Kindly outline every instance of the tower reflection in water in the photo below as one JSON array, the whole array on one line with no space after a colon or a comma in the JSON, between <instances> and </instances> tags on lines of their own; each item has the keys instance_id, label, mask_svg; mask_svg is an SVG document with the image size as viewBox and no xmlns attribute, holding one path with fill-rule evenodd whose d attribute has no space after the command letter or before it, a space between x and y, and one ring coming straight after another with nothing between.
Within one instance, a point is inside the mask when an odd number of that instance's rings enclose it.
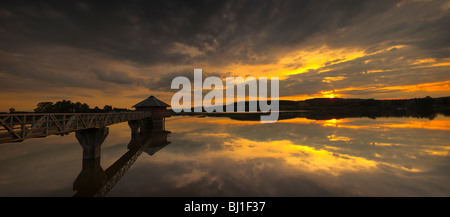
<instances>
[{"instance_id":1,"label":"tower reflection in water","mask_svg":"<svg viewBox=\"0 0 450 217\"><path fill-rule=\"evenodd\" d=\"M76 179L73 184L73 190L77 191L73 197L104 197L124 175L142 153L145 152L151 156L169 144L167 137L172 132L164 130L164 119L143 119L128 122L131 129L131 139L127 147L128 151L109 167L105 171L100 164L100 146L108 134L108 128L103 128L77 132L76 136L83 148L83 155L82 170Z\"/></svg>"}]
</instances>

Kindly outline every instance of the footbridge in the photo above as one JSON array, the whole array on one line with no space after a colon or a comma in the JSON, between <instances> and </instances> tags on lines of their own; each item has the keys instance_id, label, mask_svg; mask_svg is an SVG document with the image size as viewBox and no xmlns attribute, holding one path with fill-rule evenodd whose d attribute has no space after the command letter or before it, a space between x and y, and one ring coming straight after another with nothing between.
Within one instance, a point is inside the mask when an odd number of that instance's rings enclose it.
<instances>
[{"instance_id":1,"label":"footbridge","mask_svg":"<svg viewBox=\"0 0 450 217\"><path fill-rule=\"evenodd\" d=\"M82 161L82 170L73 185L73 189L78 192L73 196L105 196L133 164L136 160L143 152L152 155L170 143L166 140L171 131L165 131L165 117L167 116L166 109L169 105L152 96L151 96L134 106L135 111L123 112L95 113L24 113L0 114L0 143L17 142L23 141L27 139L45 137L52 135L65 135L75 131L75 136L83 150ZM127 147L128 151L123 156L107 169L103 170L100 164L101 146L105 140L109 133L109 125L117 124L124 122L128 122L131 130L131 140Z\"/></svg>"},{"instance_id":2,"label":"footbridge","mask_svg":"<svg viewBox=\"0 0 450 217\"><path fill-rule=\"evenodd\" d=\"M11 142L19 142L26 139L44 137L51 135L63 135L72 132L95 128L101 128L122 122L152 118L152 112L148 111L133 111L131 112L92 113L28 113L6 114L0 114L0 143Z\"/></svg>"}]
</instances>

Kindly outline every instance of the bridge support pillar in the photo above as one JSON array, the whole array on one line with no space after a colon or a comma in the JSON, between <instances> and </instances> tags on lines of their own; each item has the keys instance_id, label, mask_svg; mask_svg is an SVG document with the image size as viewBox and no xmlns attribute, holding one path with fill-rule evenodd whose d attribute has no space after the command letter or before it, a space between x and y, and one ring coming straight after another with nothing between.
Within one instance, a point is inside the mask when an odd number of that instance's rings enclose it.
<instances>
[{"instance_id":1,"label":"bridge support pillar","mask_svg":"<svg viewBox=\"0 0 450 217\"><path fill-rule=\"evenodd\" d=\"M83 130L77 131L76 133L76 137L83 149L83 159L91 159L100 158L101 150L101 144L103 143L107 136L109 132L109 128L105 127L101 128L94 128Z\"/></svg>"},{"instance_id":2,"label":"bridge support pillar","mask_svg":"<svg viewBox=\"0 0 450 217\"><path fill-rule=\"evenodd\" d=\"M137 134L139 132L139 128L141 123L141 120L130 120L132 121L128 121L128 125L129 125L132 131L132 135L135 134Z\"/></svg>"},{"instance_id":3,"label":"bridge support pillar","mask_svg":"<svg viewBox=\"0 0 450 217\"><path fill-rule=\"evenodd\" d=\"M141 122L141 120L131 120L133 121L128 121L128 125L130 126L131 130L131 139L127 147L129 148L127 149L137 148L135 147L140 147L139 134Z\"/></svg>"}]
</instances>

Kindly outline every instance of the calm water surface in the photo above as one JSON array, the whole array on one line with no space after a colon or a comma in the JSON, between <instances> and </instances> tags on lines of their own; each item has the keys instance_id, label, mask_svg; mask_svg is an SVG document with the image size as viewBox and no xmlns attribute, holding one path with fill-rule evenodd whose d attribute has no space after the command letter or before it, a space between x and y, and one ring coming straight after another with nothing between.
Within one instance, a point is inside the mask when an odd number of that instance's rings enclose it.
<instances>
[{"instance_id":1,"label":"calm water surface","mask_svg":"<svg viewBox=\"0 0 450 217\"><path fill-rule=\"evenodd\" d=\"M433 120L412 118L360 118L338 119L318 121L301 118L284 120L271 124L264 124L254 121L238 121L227 118L197 117L186 117L180 116L166 119L166 130L171 131L168 139L171 143L152 155L143 152L107 196L450 196L450 117L438 116ZM82 149L73 133L65 136L50 136L46 138L32 139L19 143L10 143L0 144L0 196L74 196L73 185L82 168ZM109 135L102 146L101 167L105 170L128 151L127 147L132 134L126 122L110 126Z\"/></svg>"}]
</instances>

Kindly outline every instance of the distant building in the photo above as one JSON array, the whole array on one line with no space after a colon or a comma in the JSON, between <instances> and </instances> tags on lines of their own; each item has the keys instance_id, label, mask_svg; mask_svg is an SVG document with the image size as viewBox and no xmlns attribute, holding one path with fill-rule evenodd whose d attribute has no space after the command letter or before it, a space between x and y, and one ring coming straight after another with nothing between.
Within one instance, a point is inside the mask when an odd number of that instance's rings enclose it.
<instances>
[{"instance_id":1,"label":"distant building","mask_svg":"<svg viewBox=\"0 0 450 217\"><path fill-rule=\"evenodd\" d=\"M136 110L137 111L151 111L154 118L163 117L165 117L167 111L167 107L169 107L171 106L153 96L151 96L146 99L140 102L133 106Z\"/></svg>"},{"instance_id":2,"label":"distant building","mask_svg":"<svg viewBox=\"0 0 450 217\"><path fill-rule=\"evenodd\" d=\"M164 129L163 123L164 123L163 119L164 119L167 113L167 107L171 106L153 96L151 96L146 99L140 102L133 106L131 106L137 110L135 111L151 111L152 113L152 123L153 125L157 125L161 124L163 129Z\"/></svg>"}]
</instances>

